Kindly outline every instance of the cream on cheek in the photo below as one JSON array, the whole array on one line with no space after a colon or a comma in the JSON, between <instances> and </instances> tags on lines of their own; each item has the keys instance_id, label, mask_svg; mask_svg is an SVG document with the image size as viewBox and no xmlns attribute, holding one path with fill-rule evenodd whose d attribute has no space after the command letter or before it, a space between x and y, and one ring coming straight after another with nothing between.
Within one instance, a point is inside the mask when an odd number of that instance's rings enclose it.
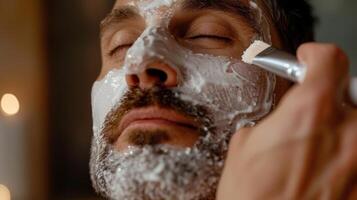
<instances>
[{"instance_id":1,"label":"cream on cheek","mask_svg":"<svg viewBox=\"0 0 357 200\"><path fill-rule=\"evenodd\" d=\"M110 71L103 80L94 83L92 92L93 124L94 133L99 134L103 125L106 116L110 111L122 98L128 89L125 79L125 74L137 74L143 71L150 62L160 60L168 64L177 72L179 83L178 87L172 89L183 100L191 103L195 105L204 105L212 115L214 123L212 126L216 127L218 131L223 130L235 131L235 129L252 124L264 116L271 110L273 101L273 93L275 85L275 77L272 75L253 66L245 64L239 60L227 57L194 53L190 50L180 46L170 33L168 29L169 17L173 9L167 9L163 16L162 11L158 17L157 8L164 6L173 8L175 1L167 0L158 1L154 4L147 4L147 1L139 1L136 5L141 13L145 13L145 19L147 19L147 28L128 51L125 60L123 68Z\"/></svg>"}]
</instances>

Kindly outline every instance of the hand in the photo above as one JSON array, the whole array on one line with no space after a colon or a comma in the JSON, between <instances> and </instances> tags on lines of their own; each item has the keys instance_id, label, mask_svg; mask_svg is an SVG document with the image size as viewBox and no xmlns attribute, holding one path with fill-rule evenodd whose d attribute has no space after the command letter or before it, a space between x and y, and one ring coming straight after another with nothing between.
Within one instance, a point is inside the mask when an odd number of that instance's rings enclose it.
<instances>
[{"instance_id":1,"label":"hand","mask_svg":"<svg viewBox=\"0 0 357 200\"><path fill-rule=\"evenodd\" d=\"M241 130L232 137L226 163L217 193L217 200L281 199L357 199L357 110L351 109L342 106L342 92L348 81L348 60L346 55L338 48L333 45L310 43L301 46L298 51L298 60L308 66L307 76L303 84L295 86L288 92L274 112L255 127Z\"/></svg>"}]
</instances>

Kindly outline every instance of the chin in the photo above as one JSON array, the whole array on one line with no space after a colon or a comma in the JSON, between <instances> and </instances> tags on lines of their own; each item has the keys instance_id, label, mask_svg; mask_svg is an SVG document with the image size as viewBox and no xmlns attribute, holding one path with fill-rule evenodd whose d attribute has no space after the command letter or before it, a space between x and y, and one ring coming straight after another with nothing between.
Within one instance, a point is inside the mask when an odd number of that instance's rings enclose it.
<instances>
[{"instance_id":1,"label":"chin","mask_svg":"<svg viewBox=\"0 0 357 200\"><path fill-rule=\"evenodd\" d=\"M127 199L140 200L145 199L149 200L166 199L203 200L214 200L216 191L223 167L228 140L221 137L214 133L201 133L192 145L182 148L177 143L169 142L170 132L165 129L155 129L150 132L151 138L140 145L130 145L120 152L114 145L107 144L103 141L92 141L100 148L92 148L91 165L91 174L93 185L98 192L108 199ZM147 134L148 130L136 129L130 135L140 138ZM231 133L226 132L226 136ZM105 152L100 155L100 151Z\"/></svg>"}]
</instances>

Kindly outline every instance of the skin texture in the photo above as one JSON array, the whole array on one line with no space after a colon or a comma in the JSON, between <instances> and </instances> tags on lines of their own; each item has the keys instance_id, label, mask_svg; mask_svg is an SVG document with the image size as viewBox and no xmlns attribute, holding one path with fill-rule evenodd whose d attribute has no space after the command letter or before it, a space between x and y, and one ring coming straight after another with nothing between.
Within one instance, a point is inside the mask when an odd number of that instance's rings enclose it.
<instances>
[{"instance_id":1,"label":"skin texture","mask_svg":"<svg viewBox=\"0 0 357 200\"><path fill-rule=\"evenodd\" d=\"M357 141L357 111L352 108L341 107L342 99L342 89L347 81L348 59L342 51L333 45L312 43L301 46L298 52L298 59L308 67L308 73L306 81L301 85L293 87L283 98L276 109L256 127L242 130L232 137L227 160L218 191L217 200L242 199L352 199L356 198L357 148L353 147ZM173 33L182 44L196 52L219 55L238 57L237 52L244 50L242 46L248 46L252 30L243 20L238 20L227 13L204 9L197 11L177 13L170 27ZM145 28L145 21L139 16L110 25L102 33L101 41L103 64L98 80L102 79L114 66L121 67L127 50ZM134 129L137 131L154 130L159 127L172 134L173 140L167 142L165 138L160 141L179 147L191 146L197 139L195 131L185 128L185 132L193 134L179 134L184 127L179 125L166 123L162 121L147 121L135 124L126 130ZM137 86L143 89L148 89L159 83L167 88L176 87L175 75L168 65L157 60L156 67L168 74L168 79L162 82L159 77L148 74L141 74L137 76L128 75L126 79L129 86ZM277 102L289 87L290 83L278 78L275 92ZM232 42L226 43L222 40L204 37L196 37L204 32L209 34L212 30L220 36L230 38ZM122 151L130 144L125 139L120 138L112 142ZM275 29L271 27L272 41L274 46L281 47L280 41ZM123 0L116 3L114 9L127 5L128 1ZM181 35L176 32L186 26L190 27L186 34Z\"/></svg>"}]
</instances>

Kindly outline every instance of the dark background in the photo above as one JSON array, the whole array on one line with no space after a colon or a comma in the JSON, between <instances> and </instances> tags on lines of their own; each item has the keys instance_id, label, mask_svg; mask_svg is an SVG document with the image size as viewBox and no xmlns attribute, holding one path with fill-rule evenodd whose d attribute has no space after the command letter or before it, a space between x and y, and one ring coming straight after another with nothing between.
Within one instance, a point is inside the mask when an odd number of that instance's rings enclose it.
<instances>
[{"instance_id":1,"label":"dark background","mask_svg":"<svg viewBox=\"0 0 357 200\"><path fill-rule=\"evenodd\" d=\"M52 1L48 4L49 10L49 46L51 71L50 72L50 88L54 88L50 91L51 141L51 199L80 199L93 195L88 174L88 165L91 131L90 93L91 85L99 71L100 65L98 31L98 24L113 3L108 1L95 1L74 0L70 1ZM351 54L353 58L357 58L356 50L357 46L354 39L357 32L355 22L352 18L357 16L349 5L356 2L339 0L315 0L314 4L318 15L322 17L319 22L317 33L317 40L328 42L337 42ZM351 28L354 31L346 31Z\"/></svg>"},{"instance_id":2,"label":"dark background","mask_svg":"<svg viewBox=\"0 0 357 200\"><path fill-rule=\"evenodd\" d=\"M79 0L60 0L56 1L36 0L0 0L0 97L7 92L16 94L21 104L20 112L14 117L7 116L0 112L0 183L8 186L12 193L13 200L98 200L91 186L89 175L89 160L92 129L90 95L92 85L98 74L101 66L99 41L99 23L110 10L114 0L97 1ZM351 72L357 76L357 11L357 0L311 0L320 19L316 32L318 41L337 43L347 52L351 60Z\"/></svg>"},{"instance_id":3,"label":"dark background","mask_svg":"<svg viewBox=\"0 0 357 200\"><path fill-rule=\"evenodd\" d=\"M50 194L50 199L87 199L94 195L89 178L89 169L88 165L89 161L91 136L92 135L91 108L91 101L90 97L92 84L99 73L101 63L100 59L99 24L111 7L113 1L100 1L73 0L69 1L48 1L48 39L49 43L48 48L49 53L50 77L49 76L50 90L49 98L50 106Z\"/></svg>"}]
</instances>

